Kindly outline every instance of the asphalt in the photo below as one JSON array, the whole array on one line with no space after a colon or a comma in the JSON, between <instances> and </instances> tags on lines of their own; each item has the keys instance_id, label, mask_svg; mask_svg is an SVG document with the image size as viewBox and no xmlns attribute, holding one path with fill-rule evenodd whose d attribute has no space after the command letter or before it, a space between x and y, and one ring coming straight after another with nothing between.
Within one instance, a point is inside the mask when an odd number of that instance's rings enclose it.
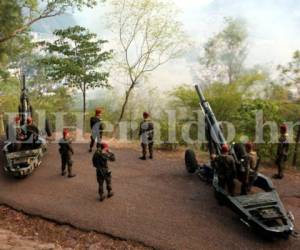
<instances>
[{"instance_id":1,"label":"asphalt","mask_svg":"<svg viewBox=\"0 0 300 250\"><path fill-rule=\"evenodd\" d=\"M0 204L4 204L33 215L38 215L62 223L66 223L85 230L93 230L119 238L137 241L157 249L231 249L300 249L300 239L292 237L288 240L267 241L240 222L239 217L226 207L219 206L214 198L212 188L199 180L196 176L187 174L185 170L182 155L175 156L159 153L154 160L149 160L145 162L138 160L139 152L133 149L113 149L118 160L110 165L113 177L113 189L116 196L101 203L98 199L95 171L91 164L92 155L88 153L86 144L75 144L74 148L76 153L74 157L76 177L71 179L60 176L60 163L57 145L51 144L42 164L29 178L18 180L6 176L0 169ZM292 211L296 219L296 228L300 228L300 176L286 176L284 181L275 183L288 209ZM4 164L2 155L0 165Z\"/></svg>"}]
</instances>

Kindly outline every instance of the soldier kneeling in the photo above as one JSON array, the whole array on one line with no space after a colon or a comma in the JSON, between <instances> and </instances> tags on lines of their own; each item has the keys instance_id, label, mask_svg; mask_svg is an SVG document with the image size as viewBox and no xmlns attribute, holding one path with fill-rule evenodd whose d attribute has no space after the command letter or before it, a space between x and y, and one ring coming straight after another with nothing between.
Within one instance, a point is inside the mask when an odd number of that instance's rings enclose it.
<instances>
[{"instance_id":1,"label":"soldier kneeling","mask_svg":"<svg viewBox=\"0 0 300 250\"><path fill-rule=\"evenodd\" d=\"M109 198L113 196L111 181L111 173L109 170L108 165L108 161L115 161L115 155L111 152L110 152L108 144L104 142L100 144L100 146L95 153L93 157L93 166L96 168L97 180L99 186L98 190L100 198L100 201L103 201L105 199L103 187L104 182L106 182L106 186L108 193L107 197Z\"/></svg>"}]
</instances>

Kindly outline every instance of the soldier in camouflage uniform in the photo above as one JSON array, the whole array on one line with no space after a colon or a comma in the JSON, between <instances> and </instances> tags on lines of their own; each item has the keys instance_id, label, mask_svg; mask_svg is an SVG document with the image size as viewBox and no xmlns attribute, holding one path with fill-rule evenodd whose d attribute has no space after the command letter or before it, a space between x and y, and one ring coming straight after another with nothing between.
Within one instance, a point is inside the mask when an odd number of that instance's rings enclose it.
<instances>
[{"instance_id":1,"label":"soldier in camouflage uniform","mask_svg":"<svg viewBox=\"0 0 300 250\"><path fill-rule=\"evenodd\" d=\"M229 155L229 147L226 143L225 145L222 145L221 151L221 155L217 156L216 161L216 168L218 176L219 184L221 188L225 189L227 185L228 193L232 196L234 196L234 190L235 188L234 179L236 175L236 168L234 159L232 155Z\"/></svg>"},{"instance_id":2,"label":"soldier in camouflage uniform","mask_svg":"<svg viewBox=\"0 0 300 250\"><path fill-rule=\"evenodd\" d=\"M142 160L146 160L147 151L147 147L149 151L149 158L152 159L153 159L153 150L154 140L153 142L154 136L154 126L150 119L150 117L149 113L145 112L143 114L143 120L140 125L139 134L139 135L141 139L142 155L143 156L139 158Z\"/></svg>"},{"instance_id":3,"label":"soldier in camouflage uniform","mask_svg":"<svg viewBox=\"0 0 300 250\"><path fill-rule=\"evenodd\" d=\"M71 140L69 137L69 131L66 129L64 129L63 134L63 138L60 139L59 144L59 152L61 156L61 175L64 176L66 175L66 167L67 165L68 174L68 178L72 178L76 176L76 175L72 173L72 170L73 162L71 158L74 153L74 151L71 145Z\"/></svg>"},{"instance_id":4,"label":"soldier in camouflage uniform","mask_svg":"<svg viewBox=\"0 0 300 250\"><path fill-rule=\"evenodd\" d=\"M11 151L13 152L20 151L22 146L22 140L24 140L25 136L22 131L20 124L20 117L18 116L16 116L13 123L10 123L6 128L6 132L7 140L11 142Z\"/></svg>"},{"instance_id":5,"label":"soldier in camouflage uniform","mask_svg":"<svg viewBox=\"0 0 300 250\"><path fill-rule=\"evenodd\" d=\"M288 158L289 146L288 136L287 132L288 128L287 125L284 124L280 126L280 134L278 146L277 151L276 161L275 162L278 168L278 174L274 175L273 177L277 179L282 179L284 176L283 172L284 170L285 164Z\"/></svg>"},{"instance_id":6,"label":"soldier in camouflage uniform","mask_svg":"<svg viewBox=\"0 0 300 250\"><path fill-rule=\"evenodd\" d=\"M99 148L101 143L104 127L104 125L101 118L102 110L100 109L96 109L95 112L95 116L90 119L91 135L91 139L89 152L91 153L93 149L95 143L97 140L97 148Z\"/></svg>"},{"instance_id":7,"label":"soldier in camouflage uniform","mask_svg":"<svg viewBox=\"0 0 300 250\"><path fill-rule=\"evenodd\" d=\"M98 187L98 191L101 203L105 198L103 188L104 182L106 183L107 193L108 191L107 197L109 198L113 196L111 178L111 173L108 166L108 161L115 161L115 156L111 151L110 153L109 147L107 143L102 142L97 150L94 154L92 161L93 161L93 165L96 169L97 181L99 186Z\"/></svg>"},{"instance_id":8,"label":"soldier in camouflage uniform","mask_svg":"<svg viewBox=\"0 0 300 250\"><path fill-rule=\"evenodd\" d=\"M28 117L27 119L27 123L22 126L22 132L25 136L24 140L25 142L22 147L26 146L25 147L25 149L29 149L29 150L38 148L40 146L39 135L39 130L37 126L33 123L33 121L32 117Z\"/></svg>"},{"instance_id":9,"label":"soldier in camouflage uniform","mask_svg":"<svg viewBox=\"0 0 300 250\"><path fill-rule=\"evenodd\" d=\"M257 153L253 150L253 146L252 142L247 142L245 145L246 153L247 153L246 157L245 168L245 176L243 176L242 183L241 191L241 195L245 195L249 193L253 184L257 177L258 166L257 161L258 163L258 158Z\"/></svg>"}]
</instances>

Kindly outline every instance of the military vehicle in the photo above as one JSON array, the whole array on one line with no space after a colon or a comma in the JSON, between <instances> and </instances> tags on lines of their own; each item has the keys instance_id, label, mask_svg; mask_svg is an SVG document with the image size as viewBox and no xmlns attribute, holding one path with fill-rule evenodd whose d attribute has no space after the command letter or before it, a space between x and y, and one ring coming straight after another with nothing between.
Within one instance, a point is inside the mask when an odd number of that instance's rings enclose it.
<instances>
[{"instance_id":1,"label":"military vehicle","mask_svg":"<svg viewBox=\"0 0 300 250\"><path fill-rule=\"evenodd\" d=\"M10 138L9 131L9 124L7 131L7 140L4 145L3 150L6 161L6 163L4 166L4 171L10 175L14 177L21 178L25 177L31 174L41 163L42 158L45 153L47 149L47 143L45 139L39 134L37 143L31 145L31 142L20 141L16 142L16 138ZM26 87L25 76L23 74L22 79L20 101L20 103L18 111L20 119L20 123L21 127L27 125L27 118L33 116L33 110L30 104L28 96L28 91ZM45 122L45 130L48 136L51 136L51 132L49 124L47 120ZM15 143L18 143L21 145L21 149L16 150ZM11 127L14 129L14 126Z\"/></svg>"},{"instance_id":2,"label":"military vehicle","mask_svg":"<svg viewBox=\"0 0 300 250\"><path fill-rule=\"evenodd\" d=\"M257 231L264 235L272 238L277 237L281 237L288 238L294 231L294 226L293 224L294 218L291 212L287 212L282 203L277 192L274 187L270 179L262 174L258 173L253 185L259 191L249 194L232 196L228 194L228 192L219 186L218 176L215 170L206 166L199 166L194 151L190 149L188 149L185 154L185 162L188 173L196 173L203 179L211 182L215 192L215 196L221 205L227 205L235 211L239 216L242 222L249 227L253 228ZM205 117L205 128L207 141L210 154L220 155L222 145L227 144L219 124L208 102L205 98L199 86L196 86L196 90L200 100L200 106ZM230 153L233 157L236 163L237 169L241 169L245 163L246 152L242 144L233 144L230 149ZM258 165L256 167L258 170Z\"/></svg>"}]
</instances>

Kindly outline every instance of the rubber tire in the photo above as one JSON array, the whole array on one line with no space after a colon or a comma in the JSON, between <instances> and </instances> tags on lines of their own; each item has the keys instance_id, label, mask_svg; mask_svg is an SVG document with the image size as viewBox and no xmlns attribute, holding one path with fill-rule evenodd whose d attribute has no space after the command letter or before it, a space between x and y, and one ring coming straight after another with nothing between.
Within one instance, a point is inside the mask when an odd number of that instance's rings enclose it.
<instances>
[{"instance_id":1,"label":"rubber tire","mask_svg":"<svg viewBox=\"0 0 300 250\"><path fill-rule=\"evenodd\" d=\"M195 173L195 171L196 171L198 167L198 163L196 157L196 156L193 150L189 149L187 151L186 149L185 156L185 164L187 172L191 174Z\"/></svg>"}]
</instances>

